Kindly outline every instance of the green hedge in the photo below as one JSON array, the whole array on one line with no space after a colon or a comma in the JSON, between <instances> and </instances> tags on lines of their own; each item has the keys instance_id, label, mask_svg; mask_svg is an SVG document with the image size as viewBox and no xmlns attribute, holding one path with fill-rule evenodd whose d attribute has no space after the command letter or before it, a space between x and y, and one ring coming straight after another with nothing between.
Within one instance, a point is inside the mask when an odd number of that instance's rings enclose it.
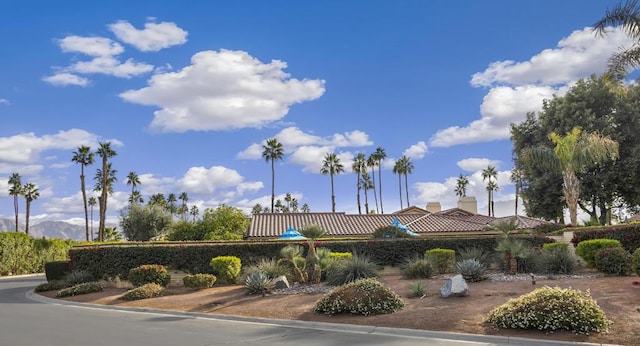
<instances>
[{"instance_id":1,"label":"green hedge","mask_svg":"<svg viewBox=\"0 0 640 346\"><path fill-rule=\"evenodd\" d=\"M621 243L623 248L632 254L640 245L640 224L623 224L625 225L586 227L581 229L577 228L574 229L574 235L571 241L576 247L581 241L596 239L604 239L602 238L619 240Z\"/></svg>"},{"instance_id":2,"label":"green hedge","mask_svg":"<svg viewBox=\"0 0 640 346\"><path fill-rule=\"evenodd\" d=\"M68 251L76 242L71 240L49 239L35 239L24 233L18 232L0 232L0 276L28 274L33 273L42 273L46 262L66 260Z\"/></svg>"},{"instance_id":3,"label":"green hedge","mask_svg":"<svg viewBox=\"0 0 640 346\"><path fill-rule=\"evenodd\" d=\"M99 278L119 276L125 280L130 269L145 264L152 263L164 265L169 268L183 271L193 274L201 273L214 274L210 264L212 258L220 256L237 256L246 266L265 258L277 258L281 248L293 242L271 241L258 241L254 242L194 243L173 243L169 242L148 244L94 246L74 247L69 252L73 270L87 270ZM316 241L316 246L328 247L332 252L348 252L366 255L379 265L399 265L409 258L416 255L423 256L426 250L437 248L449 248L458 251L464 248L477 247L489 252L494 252L498 240L494 237L485 236L470 238L423 238L379 240L374 239L360 240L345 240ZM554 240L544 237L525 237L534 246L539 247ZM307 249L307 241L298 243Z\"/></svg>"}]
</instances>

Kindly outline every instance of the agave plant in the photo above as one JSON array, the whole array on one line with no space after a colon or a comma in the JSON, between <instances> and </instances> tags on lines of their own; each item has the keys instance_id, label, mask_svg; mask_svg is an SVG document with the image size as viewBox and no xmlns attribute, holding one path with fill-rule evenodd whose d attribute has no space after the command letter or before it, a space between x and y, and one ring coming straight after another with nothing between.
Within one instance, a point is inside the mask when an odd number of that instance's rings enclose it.
<instances>
[{"instance_id":1,"label":"agave plant","mask_svg":"<svg viewBox=\"0 0 640 346\"><path fill-rule=\"evenodd\" d=\"M478 281L485 280L486 268L481 262L476 259L466 259L461 261L457 262L456 267L458 272L462 275L465 280L473 282Z\"/></svg>"},{"instance_id":2,"label":"agave plant","mask_svg":"<svg viewBox=\"0 0 640 346\"><path fill-rule=\"evenodd\" d=\"M245 282L245 286L249 291L250 294L260 293L264 296L270 289L272 283L272 279L264 272L255 272L251 273L246 277Z\"/></svg>"}]
</instances>

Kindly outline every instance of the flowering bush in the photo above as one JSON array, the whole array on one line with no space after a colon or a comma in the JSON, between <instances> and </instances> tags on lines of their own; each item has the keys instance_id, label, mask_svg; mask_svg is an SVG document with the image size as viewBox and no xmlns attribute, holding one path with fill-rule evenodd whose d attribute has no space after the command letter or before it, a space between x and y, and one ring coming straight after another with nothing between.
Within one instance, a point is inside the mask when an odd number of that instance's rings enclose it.
<instances>
[{"instance_id":1,"label":"flowering bush","mask_svg":"<svg viewBox=\"0 0 640 346\"><path fill-rule=\"evenodd\" d=\"M328 293L315 304L314 312L332 315L342 313L346 313L357 314L367 316L371 315L392 313L399 310L404 307L404 303L399 296L381 283L375 279L371 278L361 279L339 287Z\"/></svg>"},{"instance_id":2,"label":"flowering bush","mask_svg":"<svg viewBox=\"0 0 640 346\"><path fill-rule=\"evenodd\" d=\"M130 290L120 297L121 299L126 300L137 300L158 297L162 295L164 291L164 287L155 283L148 283Z\"/></svg>"},{"instance_id":3,"label":"flowering bush","mask_svg":"<svg viewBox=\"0 0 640 346\"><path fill-rule=\"evenodd\" d=\"M598 251L605 248L622 247L620 241L613 239L606 239L595 239L582 241L576 246L575 253L579 256L591 267L595 267L595 256Z\"/></svg>"},{"instance_id":4,"label":"flowering bush","mask_svg":"<svg viewBox=\"0 0 640 346\"><path fill-rule=\"evenodd\" d=\"M134 268L130 270L128 276L128 280L134 287L138 287L150 283L154 283L167 287L169 284L171 279L166 268L161 265L150 264L152 265L144 265Z\"/></svg>"},{"instance_id":5,"label":"flowering bush","mask_svg":"<svg viewBox=\"0 0 640 346\"><path fill-rule=\"evenodd\" d=\"M630 274L632 270L632 256L627 251L620 247L621 248L609 248L603 249L597 252L595 258L595 266L597 270L607 274L612 274L621 276L625 276Z\"/></svg>"},{"instance_id":6,"label":"flowering bush","mask_svg":"<svg viewBox=\"0 0 640 346\"><path fill-rule=\"evenodd\" d=\"M56 293L56 297L66 297L97 292L103 291L103 286L98 282L85 282L87 283L82 283L66 288L60 290Z\"/></svg>"},{"instance_id":7,"label":"flowering bush","mask_svg":"<svg viewBox=\"0 0 640 346\"><path fill-rule=\"evenodd\" d=\"M188 275L183 278L183 284L185 287L196 288L208 288L212 287L215 283L217 279L215 275L209 274L196 274L192 275Z\"/></svg>"},{"instance_id":8,"label":"flowering bush","mask_svg":"<svg viewBox=\"0 0 640 346\"><path fill-rule=\"evenodd\" d=\"M603 311L591 297L589 291L585 292L568 288L552 287L545 286L510 301L492 310L483 321L499 328L536 329L545 331L568 330L578 334L587 334L593 332L605 332L611 323L606 317Z\"/></svg>"}]
</instances>

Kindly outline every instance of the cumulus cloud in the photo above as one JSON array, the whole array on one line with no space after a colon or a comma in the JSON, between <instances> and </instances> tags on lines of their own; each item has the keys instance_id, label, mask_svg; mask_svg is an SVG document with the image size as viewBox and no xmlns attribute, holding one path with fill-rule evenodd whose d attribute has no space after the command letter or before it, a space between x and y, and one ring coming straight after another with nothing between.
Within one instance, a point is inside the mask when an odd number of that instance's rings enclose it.
<instances>
[{"instance_id":1,"label":"cumulus cloud","mask_svg":"<svg viewBox=\"0 0 640 346\"><path fill-rule=\"evenodd\" d=\"M172 22L163 22L159 23L149 22L146 23L144 29L139 30L127 21L121 20L109 25L108 28L116 35L118 39L125 43L129 44L142 51L156 51L176 45L184 44L187 40L188 32L182 29Z\"/></svg>"},{"instance_id":2,"label":"cumulus cloud","mask_svg":"<svg viewBox=\"0 0 640 346\"><path fill-rule=\"evenodd\" d=\"M590 27L574 32L559 41L556 48L543 50L526 61L518 62L509 60L494 62L484 71L474 74L470 82L473 87L490 87L480 107L480 119L475 120L465 126L453 126L439 130L430 138L430 145L437 147L448 147L461 144L492 141L509 138L509 128L511 123L518 123L525 119L527 112L539 112L542 108L542 101L557 96L562 96L578 79L587 77L592 74L599 74L604 71L610 54L622 46L627 46L633 43L622 31L615 29L604 39L597 38Z\"/></svg>"},{"instance_id":3,"label":"cumulus cloud","mask_svg":"<svg viewBox=\"0 0 640 346\"><path fill-rule=\"evenodd\" d=\"M428 148L425 142L424 141L420 141L417 143L412 145L407 149L403 152L403 155L409 158L414 159L422 159L427 152L428 152Z\"/></svg>"},{"instance_id":4,"label":"cumulus cloud","mask_svg":"<svg viewBox=\"0 0 640 346\"><path fill-rule=\"evenodd\" d=\"M457 162L457 166L464 170L468 172L473 172L480 171L486 168L490 165L499 168L502 161L497 160L493 160L486 158L467 158Z\"/></svg>"},{"instance_id":5,"label":"cumulus cloud","mask_svg":"<svg viewBox=\"0 0 640 346\"><path fill-rule=\"evenodd\" d=\"M236 158L243 159L258 159L262 157L262 153L263 149L261 144L253 143L248 147L244 150L240 152L236 155Z\"/></svg>"},{"instance_id":6,"label":"cumulus cloud","mask_svg":"<svg viewBox=\"0 0 640 346\"><path fill-rule=\"evenodd\" d=\"M94 57L115 56L124 52L124 48L118 43L110 39L103 37L86 37L71 35L57 41L58 44L61 50L66 53L79 53Z\"/></svg>"},{"instance_id":7,"label":"cumulus cloud","mask_svg":"<svg viewBox=\"0 0 640 346\"><path fill-rule=\"evenodd\" d=\"M61 72L50 76L44 77L43 80L44 81L55 86L63 86L72 85L79 86L83 87L89 85L89 79L70 73L65 72Z\"/></svg>"},{"instance_id":8,"label":"cumulus cloud","mask_svg":"<svg viewBox=\"0 0 640 346\"><path fill-rule=\"evenodd\" d=\"M209 168L201 167L191 167L182 178L179 183L186 192L195 193L207 193L212 194L218 189L239 185L243 181L243 177L235 170L220 166L214 166Z\"/></svg>"},{"instance_id":9,"label":"cumulus cloud","mask_svg":"<svg viewBox=\"0 0 640 346\"><path fill-rule=\"evenodd\" d=\"M333 152L333 148L326 146L300 146L296 148L289 158L289 162L303 166L303 172L314 173L318 173L322 167L322 161L326 154Z\"/></svg>"},{"instance_id":10,"label":"cumulus cloud","mask_svg":"<svg viewBox=\"0 0 640 346\"><path fill-rule=\"evenodd\" d=\"M191 64L176 72L159 73L151 77L146 88L125 91L119 96L130 103L159 107L150 126L152 129L164 132L176 132L239 129L248 127L258 128L282 119L286 115L293 104L316 99L324 93L324 81L316 79L295 79L283 71L288 65L284 62L275 59L268 63L264 63L242 51L223 50L217 51L205 51L195 54L191 60Z\"/></svg>"}]
</instances>

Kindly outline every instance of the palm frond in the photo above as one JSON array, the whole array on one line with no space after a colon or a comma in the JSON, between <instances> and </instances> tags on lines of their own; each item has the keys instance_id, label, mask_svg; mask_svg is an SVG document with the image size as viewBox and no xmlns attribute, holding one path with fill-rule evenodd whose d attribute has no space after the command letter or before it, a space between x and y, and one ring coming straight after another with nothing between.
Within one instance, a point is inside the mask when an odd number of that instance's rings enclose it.
<instances>
[{"instance_id":1,"label":"palm frond","mask_svg":"<svg viewBox=\"0 0 640 346\"><path fill-rule=\"evenodd\" d=\"M640 8L638 5L638 0L629 0L624 3L620 3L613 8L605 12L605 16L593 25L594 30L599 37L606 35L606 29L610 26L621 26L622 28L628 35L636 40L640 37Z\"/></svg>"}]
</instances>

